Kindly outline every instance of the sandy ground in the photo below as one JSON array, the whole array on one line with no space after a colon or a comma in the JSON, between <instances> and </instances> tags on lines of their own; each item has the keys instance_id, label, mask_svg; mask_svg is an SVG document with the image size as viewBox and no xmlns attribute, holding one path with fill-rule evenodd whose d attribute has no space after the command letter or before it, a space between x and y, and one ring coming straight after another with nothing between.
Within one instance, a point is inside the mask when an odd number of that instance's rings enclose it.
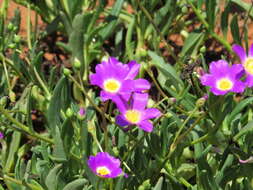
<instances>
[{"instance_id":1,"label":"sandy ground","mask_svg":"<svg viewBox=\"0 0 253 190\"><path fill-rule=\"evenodd\" d=\"M26 35L27 21L28 13L28 9L26 7L19 5L12 1L10 1L8 9L8 18L12 18L14 15L14 13L17 8L20 9L21 13L21 25L20 34L21 36L25 36ZM34 26L35 20L35 12L33 11L31 11L31 21ZM38 22L39 26L42 26L43 24L42 20L39 17ZM2 4L3 0L0 0L0 4L2 7Z\"/></svg>"},{"instance_id":2,"label":"sandy ground","mask_svg":"<svg viewBox=\"0 0 253 190\"><path fill-rule=\"evenodd\" d=\"M28 13L28 9L25 7L18 5L12 1L10 1L10 4L8 10L8 18L9 18L13 17L15 9L18 8L21 10L21 26L20 35L24 36L22 37L26 36L27 20ZM253 43L253 23L251 20L248 24L248 28L249 44ZM170 39L179 45L182 45L182 39L176 34L175 36L175 34L171 36ZM31 17L32 23L35 23L35 12L31 11ZM228 43L233 43L232 37L230 31L229 32L227 39L230 42ZM115 0L109 0L108 5L111 6L113 5L114 1ZM43 21L40 18L38 22L40 26L44 25ZM253 4L253 0L243 0L246 2L250 3L252 2ZM242 22L238 24L241 26L243 26L243 22ZM0 0L0 5L2 5L3 0ZM217 28L217 32L220 32L220 28ZM224 0L223 1L220 2L224 2Z\"/></svg>"}]
</instances>

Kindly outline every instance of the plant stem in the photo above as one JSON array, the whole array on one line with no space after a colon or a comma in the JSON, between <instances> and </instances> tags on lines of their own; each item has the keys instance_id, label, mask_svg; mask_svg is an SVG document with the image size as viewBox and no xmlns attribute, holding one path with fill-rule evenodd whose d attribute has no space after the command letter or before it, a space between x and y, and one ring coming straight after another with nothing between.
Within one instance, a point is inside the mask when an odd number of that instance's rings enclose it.
<instances>
[{"instance_id":1,"label":"plant stem","mask_svg":"<svg viewBox=\"0 0 253 190\"><path fill-rule=\"evenodd\" d=\"M175 147L178 143L178 142L182 141L186 135L190 133L193 128L202 120L200 119L204 119L202 118L206 115L204 114L198 118L191 126L191 127L186 130L182 135L180 135L175 143Z\"/></svg>"},{"instance_id":2,"label":"plant stem","mask_svg":"<svg viewBox=\"0 0 253 190\"><path fill-rule=\"evenodd\" d=\"M3 181L4 180L10 181L16 184L24 186L34 190L38 190L40 189L36 186L32 184L25 183L21 181L11 177L5 174L3 177Z\"/></svg>"},{"instance_id":3,"label":"plant stem","mask_svg":"<svg viewBox=\"0 0 253 190\"><path fill-rule=\"evenodd\" d=\"M38 14L39 13L35 12L35 19L34 32L34 36L33 34L34 37L32 38L37 39L37 34L38 36L37 32L38 34L38 21L39 17L38 19Z\"/></svg>"},{"instance_id":4,"label":"plant stem","mask_svg":"<svg viewBox=\"0 0 253 190\"><path fill-rule=\"evenodd\" d=\"M13 61L4 56L1 52L0 55L0 59L2 62L5 61L5 63L9 65L17 74L20 78L25 79L22 73L18 70L16 69L18 68L15 68Z\"/></svg>"},{"instance_id":5,"label":"plant stem","mask_svg":"<svg viewBox=\"0 0 253 190\"><path fill-rule=\"evenodd\" d=\"M167 42L160 30L156 25L152 17L146 8L143 6L142 5L140 1L141 0L137 0L138 6L139 6L141 10L148 19L150 23L151 23L158 34L165 45L165 46L167 50L171 55L173 58L173 59L177 60L177 56L175 54L172 50L172 49Z\"/></svg>"},{"instance_id":6,"label":"plant stem","mask_svg":"<svg viewBox=\"0 0 253 190\"><path fill-rule=\"evenodd\" d=\"M224 46L230 53L233 53L231 46L226 40L222 38L214 32L211 29L209 25L205 19L202 15L200 11L200 10L197 9L190 0L186 0L188 4L189 4L196 15L200 21L204 26L211 36Z\"/></svg>"},{"instance_id":7,"label":"plant stem","mask_svg":"<svg viewBox=\"0 0 253 190\"><path fill-rule=\"evenodd\" d=\"M133 22L132 21L132 19L133 15L129 13L128 12L123 10L122 8L118 17L123 20L129 23ZM104 9L105 16L107 16L111 14L111 12L112 8L108 7L109 8Z\"/></svg>"},{"instance_id":8,"label":"plant stem","mask_svg":"<svg viewBox=\"0 0 253 190\"><path fill-rule=\"evenodd\" d=\"M110 190L113 190L113 179L110 179L110 183L109 181L110 185Z\"/></svg>"},{"instance_id":9,"label":"plant stem","mask_svg":"<svg viewBox=\"0 0 253 190\"><path fill-rule=\"evenodd\" d=\"M101 179L99 177L98 181L97 179L96 190L99 190L100 183Z\"/></svg>"},{"instance_id":10,"label":"plant stem","mask_svg":"<svg viewBox=\"0 0 253 190\"><path fill-rule=\"evenodd\" d=\"M9 1L10 0L5 0L2 2L2 6L0 10L0 16L3 16L4 21L6 18L7 12Z\"/></svg>"},{"instance_id":11,"label":"plant stem","mask_svg":"<svg viewBox=\"0 0 253 190\"><path fill-rule=\"evenodd\" d=\"M191 142L190 145L192 145L202 142L207 139L217 131L220 125L221 124L216 124L212 130L207 134L203 135L203 136Z\"/></svg>"},{"instance_id":12,"label":"plant stem","mask_svg":"<svg viewBox=\"0 0 253 190\"><path fill-rule=\"evenodd\" d=\"M27 38L28 48L31 49L32 49L31 38L31 10L30 3L27 3L28 9L27 24Z\"/></svg>"},{"instance_id":13,"label":"plant stem","mask_svg":"<svg viewBox=\"0 0 253 190\"><path fill-rule=\"evenodd\" d=\"M156 87L161 94L163 98L163 100L164 100L168 99L166 100L169 101L169 97L165 94L160 86L156 80L151 69L149 68L146 70L148 74L154 83ZM178 106L175 105L173 106L181 112L187 114L187 112ZM167 102L170 104L172 102Z\"/></svg>"},{"instance_id":14,"label":"plant stem","mask_svg":"<svg viewBox=\"0 0 253 190\"><path fill-rule=\"evenodd\" d=\"M45 91L47 100L50 100L51 98L51 94L48 89L43 80L42 80L35 67L32 65L31 64L28 58L25 58L25 59L32 68L34 72L36 78L39 84L44 91Z\"/></svg>"},{"instance_id":15,"label":"plant stem","mask_svg":"<svg viewBox=\"0 0 253 190\"><path fill-rule=\"evenodd\" d=\"M244 34L247 28L246 25L248 20L253 7L253 3L252 3L250 8L248 12L247 11L247 15L245 19L244 20L243 29L242 27L243 30L240 36L240 41L242 41L243 34Z\"/></svg>"},{"instance_id":16,"label":"plant stem","mask_svg":"<svg viewBox=\"0 0 253 190\"><path fill-rule=\"evenodd\" d=\"M91 133L92 137L97 145L100 151L100 152L104 152L101 145L100 144L97 138L96 134L96 130L94 124L93 124L90 122L88 122L88 131Z\"/></svg>"},{"instance_id":17,"label":"plant stem","mask_svg":"<svg viewBox=\"0 0 253 190\"><path fill-rule=\"evenodd\" d=\"M207 139L208 139L210 135L209 134L205 134L205 135L195 140L190 143L192 145L202 142Z\"/></svg>"},{"instance_id":18,"label":"plant stem","mask_svg":"<svg viewBox=\"0 0 253 190\"><path fill-rule=\"evenodd\" d=\"M108 120L113 123L108 115L103 112L94 102L89 96L85 89L84 90L83 86L80 85L73 76L69 75L68 77L74 82L79 89L80 90L82 91L85 96L91 104L101 115L102 116L103 116Z\"/></svg>"},{"instance_id":19,"label":"plant stem","mask_svg":"<svg viewBox=\"0 0 253 190\"><path fill-rule=\"evenodd\" d=\"M192 117L196 112L198 109L197 105L194 109L186 119L180 127L176 134L173 142L170 147L171 147L171 151L169 152L173 152L174 151L176 147L179 142L178 139L180 134L184 128L187 123Z\"/></svg>"},{"instance_id":20,"label":"plant stem","mask_svg":"<svg viewBox=\"0 0 253 190\"><path fill-rule=\"evenodd\" d=\"M17 128L10 125L13 129L18 131L23 132L28 135L39 139L48 143L53 144L53 140L43 136L37 133L35 133L29 130L29 127L25 126L27 125L24 125L12 117L5 109L0 106L0 113L3 115L10 121L17 126Z\"/></svg>"},{"instance_id":21,"label":"plant stem","mask_svg":"<svg viewBox=\"0 0 253 190\"><path fill-rule=\"evenodd\" d=\"M7 84L9 92L10 94L11 90L11 87L8 73L6 64L5 59L3 56L2 63L3 61L4 72L6 76Z\"/></svg>"},{"instance_id":22,"label":"plant stem","mask_svg":"<svg viewBox=\"0 0 253 190\"><path fill-rule=\"evenodd\" d=\"M153 74L153 73L149 67L147 70L146 70L148 74L151 78L158 90L161 94L163 97L163 98L167 98L169 97L165 94L156 80Z\"/></svg>"},{"instance_id":23,"label":"plant stem","mask_svg":"<svg viewBox=\"0 0 253 190\"><path fill-rule=\"evenodd\" d=\"M104 113L95 103L90 97L84 88L77 82L73 76L70 75L68 76L70 80L74 82L79 89L79 90L83 91L82 92L91 104L101 115L101 116L106 118L110 123L115 124L115 122L111 120L110 116ZM130 133L126 133L132 140L136 140L134 136L133 137ZM123 128L121 127L118 128L124 132Z\"/></svg>"}]
</instances>

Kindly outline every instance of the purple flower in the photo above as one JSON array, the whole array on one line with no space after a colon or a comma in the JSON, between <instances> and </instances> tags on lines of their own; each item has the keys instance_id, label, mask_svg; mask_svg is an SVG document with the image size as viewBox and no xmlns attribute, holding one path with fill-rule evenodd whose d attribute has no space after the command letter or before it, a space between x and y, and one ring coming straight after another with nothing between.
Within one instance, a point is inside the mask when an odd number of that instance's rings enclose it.
<instances>
[{"instance_id":1,"label":"purple flower","mask_svg":"<svg viewBox=\"0 0 253 190\"><path fill-rule=\"evenodd\" d=\"M235 52L240 59L241 62L243 66L246 73L246 84L248 87L252 87L253 85L253 43L251 46L249 50L248 55L246 53L244 49L244 48L239 45L236 44L232 46L233 51Z\"/></svg>"},{"instance_id":2,"label":"purple flower","mask_svg":"<svg viewBox=\"0 0 253 190\"><path fill-rule=\"evenodd\" d=\"M85 109L81 107L79 110L79 114L80 116L84 116L86 111L85 110Z\"/></svg>"},{"instance_id":3,"label":"purple flower","mask_svg":"<svg viewBox=\"0 0 253 190\"><path fill-rule=\"evenodd\" d=\"M249 158L245 160L239 159L239 162L244 164L245 163L253 163L253 157L251 155Z\"/></svg>"},{"instance_id":4,"label":"purple flower","mask_svg":"<svg viewBox=\"0 0 253 190\"><path fill-rule=\"evenodd\" d=\"M0 139L3 139L4 137L3 133L1 131L0 133Z\"/></svg>"},{"instance_id":5,"label":"purple flower","mask_svg":"<svg viewBox=\"0 0 253 190\"><path fill-rule=\"evenodd\" d=\"M95 156L90 156L88 160L88 165L91 170L97 175L104 178L113 178L117 177L122 174L124 175L121 168L120 167L120 160L112 156L111 156L106 152L100 152Z\"/></svg>"},{"instance_id":6,"label":"purple flower","mask_svg":"<svg viewBox=\"0 0 253 190\"><path fill-rule=\"evenodd\" d=\"M136 125L143 130L147 132L151 132L153 130L153 126L149 119L158 117L162 114L161 113L158 109L154 108L145 108L147 104L148 98L148 94L136 93L134 93L131 100L130 101L130 105L122 99L120 97L114 102L116 103L118 108L121 113L120 115L116 117L116 123L121 126L123 127L129 125Z\"/></svg>"},{"instance_id":7,"label":"purple flower","mask_svg":"<svg viewBox=\"0 0 253 190\"><path fill-rule=\"evenodd\" d=\"M239 93L244 91L245 87L245 83L239 80L242 75L243 71L243 68L241 64L235 64L231 66L224 60L221 60L217 61L211 62L209 69L210 69L210 74L204 74L201 78L201 83L204 85L209 86L211 87L210 91L216 95L223 95L229 92L234 92Z\"/></svg>"},{"instance_id":8,"label":"purple flower","mask_svg":"<svg viewBox=\"0 0 253 190\"><path fill-rule=\"evenodd\" d=\"M144 79L139 79L133 80L137 75L139 71L140 65L135 61L131 61L127 64L124 64L118 61L116 58L111 57L107 60L109 61L104 61L96 66L96 73L90 75L90 81L92 85L96 85L103 89L102 90L100 94L100 95L103 101L110 99L114 100L115 96L120 95L126 100L129 99L130 96L132 92L142 92L143 90L147 90L151 87L148 81Z\"/></svg>"}]
</instances>

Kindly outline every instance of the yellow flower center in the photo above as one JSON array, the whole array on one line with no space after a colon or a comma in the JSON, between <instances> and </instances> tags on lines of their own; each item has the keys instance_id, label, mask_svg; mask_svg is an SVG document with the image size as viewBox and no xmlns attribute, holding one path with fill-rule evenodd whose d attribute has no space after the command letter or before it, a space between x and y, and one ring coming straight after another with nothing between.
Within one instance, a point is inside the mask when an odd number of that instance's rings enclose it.
<instances>
[{"instance_id":1,"label":"yellow flower center","mask_svg":"<svg viewBox=\"0 0 253 190\"><path fill-rule=\"evenodd\" d=\"M138 123L140 121L141 117L141 113L139 111L135 110L129 110L125 113L125 117L127 120L128 121L132 123Z\"/></svg>"},{"instance_id":2,"label":"yellow flower center","mask_svg":"<svg viewBox=\"0 0 253 190\"><path fill-rule=\"evenodd\" d=\"M253 75L253 57L248 57L250 58L247 58L244 64L244 67L247 72Z\"/></svg>"},{"instance_id":3,"label":"yellow flower center","mask_svg":"<svg viewBox=\"0 0 253 190\"><path fill-rule=\"evenodd\" d=\"M96 170L97 173L102 176L109 174L110 174L110 170L106 167L104 166L100 166L102 167L98 167Z\"/></svg>"},{"instance_id":4,"label":"yellow flower center","mask_svg":"<svg viewBox=\"0 0 253 190\"><path fill-rule=\"evenodd\" d=\"M105 91L112 93L116 93L119 89L120 88L120 84L117 80L113 79L109 79L104 82L104 87Z\"/></svg>"},{"instance_id":5,"label":"yellow flower center","mask_svg":"<svg viewBox=\"0 0 253 190\"><path fill-rule=\"evenodd\" d=\"M231 82L232 81L226 78L224 78L220 79L217 83L217 87L219 90L223 90L224 91L229 90L233 87L233 83Z\"/></svg>"}]
</instances>

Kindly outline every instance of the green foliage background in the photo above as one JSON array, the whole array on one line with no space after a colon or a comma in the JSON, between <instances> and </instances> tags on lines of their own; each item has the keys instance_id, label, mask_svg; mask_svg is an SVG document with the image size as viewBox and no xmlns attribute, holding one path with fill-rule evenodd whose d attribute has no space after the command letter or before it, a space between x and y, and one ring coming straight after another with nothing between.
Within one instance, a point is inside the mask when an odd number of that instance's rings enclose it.
<instances>
[{"instance_id":1,"label":"green foliage background","mask_svg":"<svg viewBox=\"0 0 253 190\"><path fill-rule=\"evenodd\" d=\"M239 0L120 0L113 1L113 6L109 6L106 0L91 1L87 0L16 0L14 1L36 11L47 24L45 30L39 30L37 25L32 25L28 16L27 36L22 38L18 35L21 17L19 10L15 10L15 15L10 21L6 18L9 0L4 0L0 12L0 128L5 137L1 141L0 178L1 182L0 189L19 190L74 190L109 189L121 190L125 189L182 190L253 190L252 155L252 140L253 118L252 106L253 98L251 89L240 95L230 94L223 96L215 96L200 84L198 69L208 70L209 61L224 58L233 63L236 59L231 50L231 45L227 38L230 30L234 42L248 48L248 25L253 19L253 5ZM98 95L99 90L89 84L88 77L94 70L95 65L107 56L115 56L124 63L134 59L142 65L139 77L146 77L152 84L149 105L160 109L163 113L162 117L154 121L155 127L153 133L145 133L135 127L127 133L113 122L117 111L111 102L102 103ZM86 163L89 156L99 152L98 143L105 150L122 161L122 168L129 176L128 178L102 179L92 173ZM56 41L56 48L60 48L68 58L70 65L67 69L61 61L56 65L50 64L47 71L45 67L44 52L41 47L44 39L57 32L64 36L68 42ZM174 34L183 39L183 45L175 43L176 38L169 38ZM78 114L80 107L84 107L87 113L83 117ZM41 124L36 123L32 117L35 110ZM28 51L23 57L24 47L28 47ZM249 159L247 163L240 163L239 159L245 160ZM207 101L202 97L207 93ZM218 45L222 51L213 47ZM130 6L132 12L127 11Z\"/></svg>"}]
</instances>

